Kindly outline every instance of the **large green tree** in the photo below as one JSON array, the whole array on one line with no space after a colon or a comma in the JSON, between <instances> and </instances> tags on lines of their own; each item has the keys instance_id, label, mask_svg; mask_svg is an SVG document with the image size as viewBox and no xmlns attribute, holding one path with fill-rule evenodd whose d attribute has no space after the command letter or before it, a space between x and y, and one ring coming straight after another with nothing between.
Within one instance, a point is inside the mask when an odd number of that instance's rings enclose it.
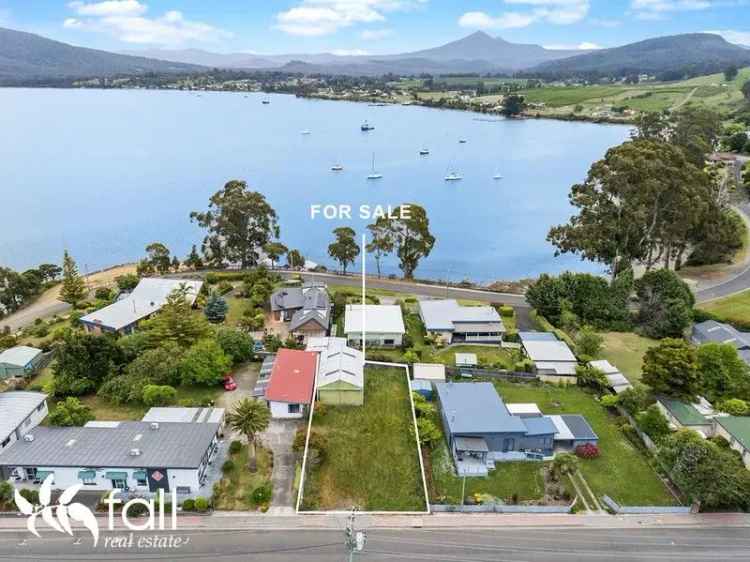
<instances>
[{"instance_id":1,"label":"large green tree","mask_svg":"<svg viewBox=\"0 0 750 562\"><path fill-rule=\"evenodd\" d=\"M262 194L249 190L246 181L232 180L210 198L209 209L205 212L192 212L190 216L202 227L208 230L202 248L208 262L217 267L222 267L229 263L239 264L243 269L257 265L261 249L274 238L278 238L279 232L276 213Z\"/></svg>"},{"instance_id":2,"label":"large green tree","mask_svg":"<svg viewBox=\"0 0 750 562\"><path fill-rule=\"evenodd\" d=\"M96 418L89 407L81 403L78 398L73 397L69 397L64 400L57 403L50 413L48 420L51 425L65 427L82 426Z\"/></svg>"},{"instance_id":3,"label":"large green tree","mask_svg":"<svg viewBox=\"0 0 750 562\"><path fill-rule=\"evenodd\" d=\"M368 253L372 254L376 262L377 274L380 279L381 275L381 262L382 258L394 251L394 244L391 230L382 224L375 223L367 226L371 236L371 241L367 244L365 248Z\"/></svg>"},{"instance_id":4,"label":"large green tree","mask_svg":"<svg viewBox=\"0 0 750 562\"><path fill-rule=\"evenodd\" d=\"M670 270L662 269L646 272L635 284L636 292L639 302L639 319L643 332L652 338L681 337L685 331L692 323L692 308L695 303L695 298L690 288L677 274Z\"/></svg>"},{"instance_id":5,"label":"large green tree","mask_svg":"<svg viewBox=\"0 0 750 562\"><path fill-rule=\"evenodd\" d=\"M232 360L223 350L215 339L206 339L198 342L186 351L183 357L180 371L183 384L214 385L220 383L232 366Z\"/></svg>"},{"instance_id":6,"label":"large green tree","mask_svg":"<svg viewBox=\"0 0 750 562\"><path fill-rule=\"evenodd\" d=\"M355 259L360 253L360 248L356 241L356 233L351 227L340 227L333 230L335 241L328 246L328 255L341 264L343 273L346 274L347 268L350 264L353 264Z\"/></svg>"},{"instance_id":7,"label":"large green tree","mask_svg":"<svg viewBox=\"0 0 750 562\"><path fill-rule=\"evenodd\" d=\"M86 298L88 292L84 281L79 274L77 266L74 260L66 250L63 259L63 281L59 299L74 306Z\"/></svg>"},{"instance_id":8,"label":"large green tree","mask_svg":"<svg viewBox=\"0 0 750 562\"><path fill-rule=\"evenodd\" d=\"M717 343L713 342L704 344L698 347L697 352L698 369L701 374L701 391L710 401L720 401L735 398L750 399L750 368L739 355L735 346L731 343Z\"/></svg>"},{"instance_id":9,"label":"large green tree","mask_svg":"<svg viewBox=\"0 0 750 562\"><path fill-rule=\"evenodd\" d=\"M144 321L141 325L141 329L146 333L150 347L158 347L171 342L182 348L189 347L199 340L211 334L211 326L203 315L195 314L186 299L185 289L178 289L168 296L165 304L154 318Z\"/></svg>"},{"instance_id":10,"label":"large green tree","mask_svg":"<svg viewBox=\"0 0 750 562\"><path fill-rule=\"evenodd\" d=\"M156 273L163 275L169 272L172 264L170 251L167 246L160 242L154 242L146 246L146 258L139 263L138 268L138 272L142 275Z\"/></svg>"},{"instance_id":11,"label":"large green tree","mask_svg":"<svg viewBox=\"0 0 750 562\"><path fill-rule=\"evenodd\" d=\"M266 255L271 263L271 268L273 269L277 261L279 261L280 257L284 255L288 252L288 248L283 244L277 241L273 241L268 243L263 246L263 250Z\"/></svg>"},{"instance_id":12,"label":"large green tree","mask_svg":"<svg viewBox=\"0 0 750 562\"><path fill-rule=\"evenodd\" d=\"M295 270L303 268L305 264L305 259L299 250L293 249L287 252L287 264L289 268Z\"/></svg>"},{"instance_id":13,"label":"large green tree","mask_svg":"<svg viewBox=\"0 0 750 562\"><path fill-rule=\"evenodd\" d=\"M557 247L556 253L576 253L587 259L606 264L615 277L638 261L650 269L660 262L667 268L682 263L685 253L694 243L703 239L706 233L706 220L711 207L713 185L710 177L703 169L690 162L680 148L667 142L637 138L609 150L604 159L593 164L584 183L573 185L569 201L579 211L567 224L552 227L547 238Z\"/></svg>"},{"instance_id":14,"label":"large green tree","mask_svg":"<svg viewBox=\"0 0 750 562\"><path fill-rule=\"evenodd\" d=\"M400 262L399 267L403 271L405 279L412 279L421 259L428 257L434 247L436 240L429 230L429 219L424 208L413 203L401 205L389 216L379 218L375 223L377 228L382 229L390 236Z\"/></svg>"},{"instance_id":15,"label":"large green tree","mask_svg":"<svg viewBox=\"0 0 750 562\"><path fill-rule=\"evenodd\" d=\"M82 395L96 390L105 379L114 374L124 361L124 356L115 339L108 335L96 335L78 332L68 332L57 345L55 351L55 362L52 368L54 379L54 392L55 396Z\"/></svg>"},{"instance_id":16,"label":"large green tree","mask_svg":"<svg viewBox=\"0 0 750 562\"><path fill-rule=\"evenodd\" d=\"M642 382L651 387L654 393L667 395L685 401L694 401L700 389L700 377L698 369L696 349L684 340L667 338L648 350L644 356Z\"/></svg>"}]
</instances>

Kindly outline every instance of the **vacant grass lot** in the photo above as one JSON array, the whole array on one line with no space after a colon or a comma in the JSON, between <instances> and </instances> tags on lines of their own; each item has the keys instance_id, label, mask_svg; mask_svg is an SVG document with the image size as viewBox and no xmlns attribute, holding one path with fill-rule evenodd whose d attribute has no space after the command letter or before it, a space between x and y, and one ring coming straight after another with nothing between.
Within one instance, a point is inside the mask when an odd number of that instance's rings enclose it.
<instances>
[{"instance_id":1,"label":"vacant grass lot","mask_svg":"<svg viewBox=\"0 0 750 562\"><path fill-rule=\"evenodd\" d=\"M244 511L261 508L253 499L252 495L254 490L262 486L273 488L270 481L273 463L271 452L260 446L256 446L257 471L253 473L248 470L248 446L243 444L241 450L237 453L228 457L233 463L233 468L225 472L223 477L216 487L213 499L215 509L226 510Z\"/></svg>"},{"instance_id":2,"label":"vacant grass lot","mask_svg":"<svg viewBox=\"0 0 750 562\"><path fill-rule=\"evenodd\" d=\"M311 429L327 437L327 444L320 466L306 468L302 509L309 510L350 509L354 504L368 511L422 511L426 509L424 491L407 385L403 369L367 367L365 371L365 403L362 407L324 406L316 405Z\"/></svg>"},{"instance_id":3,"label":"vacant grass lot","mask_svg":"<svg viewBox=\"0 0 750 562\"><path fill-rule=\"evenodd\" d=\"M487 477L467 477L465 485L465 497L475 494L487 494L511 503L514 498L520 502L532 500L541 500L544 495L543 466L542 462L506 462L496 464L496 469L490 472ZM433 489L434 499L450 504L457 504L461 503L463 479L455 475L453 464L446 442L444 441L433 450L431 456Z\"/></svg>"},{"instance_id":4,"label":"vacant grass lot","mask_svg":"<svg viewBox=\"0 0 750 562\"><path fill-rule=\"evenodd\" d=\"M618 332L609 332L600 334L605 339L600 354L601 358L607 360L625 375L632 384L641 380L643 357L648 349L656 345L657 341L634 333Z\"/></svg>"},{"instance_id":5,"label":"vacant grass lot","mask_svg":"<svg viewBox=\"0 0 750 562\"><path fill-rule=\"evenodd\" d=\"M535 402L545 414L583 414L598 436L601 454L599 458L581 461L581 471L595 494L599 497L606 494L623 505L672 505L676 502L647 460L630 442L616 424L613 416L590 395L577 387L559 387L550 385L526 384L494 381L496 387L505 402Z\"/></svg>"},{"instance_id":6,"label":"vacant grass lot","mask_svg":"<svg viewBox=\"0 0 750 562\"><path fill-rule=\"evenodd\" d=\"M518 354L510 350L504 349L498 346L457 345L442 350L436 353L433 359L448 366L455 366L455 353L472 353L477 355L479 366L491 366L497 368L508 369L512 369L515 361L519 359Z\"/></svg>"},{"instance_id":7,"label":"vacant grass lot","mask_svg":"<svg viewBox=\"0 0 750 562\"><path fill-rule=\"evenodd\" d=\"M698 305L699 308L715 315L721 320L730 323L736 322L742 324L746 324L750 318L750 291L745 291L728 297L704 303Z\"/></svg>"},{"instance_id":8,"label":"vacant grass lot","mask_svg":"<svg viewBox=\"0 0 750 562\"><path fill-rule=\"evenodd\" d=\"M551 86L549 87L535 88L522 91L521 94L525 96L527 102L534 103L544 103L550 107L561 107L580 103L591 100L599 101L609 97L618 95L624 92L625 88L618 86L573 86L569 87L561 86Z\"/></svg>"}]
</instances>

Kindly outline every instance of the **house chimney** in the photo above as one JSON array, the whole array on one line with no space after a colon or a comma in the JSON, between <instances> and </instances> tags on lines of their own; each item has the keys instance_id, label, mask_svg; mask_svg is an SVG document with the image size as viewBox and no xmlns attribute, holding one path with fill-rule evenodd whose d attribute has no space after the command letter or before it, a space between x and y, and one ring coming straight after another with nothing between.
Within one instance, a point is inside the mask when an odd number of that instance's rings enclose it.
<instances>
[{"instance_id":1,"label":"house chimney","mask_svg":"<svg viewBox=\"0 0 750 562\"><path fill-rule=\"evenodd\" d=\"M158 422L152 422L150 425L150 429L153 430L159 430L159 426L160 427Z\"/></svg>"}]
</instances>

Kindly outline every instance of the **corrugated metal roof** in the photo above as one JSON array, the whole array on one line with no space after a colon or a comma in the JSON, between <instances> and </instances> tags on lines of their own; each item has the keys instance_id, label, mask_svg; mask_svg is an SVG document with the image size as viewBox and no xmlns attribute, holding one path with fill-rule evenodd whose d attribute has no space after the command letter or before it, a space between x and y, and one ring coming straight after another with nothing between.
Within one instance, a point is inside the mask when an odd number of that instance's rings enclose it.
<instances>
[{"instance_id":1,"label":"corrugated metal roof","mask_svg":"<svg viewBox=\"0 0 750 562\"><path fill-rule=\"evenodd\" d=\"M177 279L143 278L129 296L110 305L81 318L82 322L101 326L116 330L121 330L158 311L164 306L168 297L176 290L184 286L187 290L186 299L191 306L195 301L203 284L201 281Z\"/></svg>"},{"instance_id":2,"label":"corrugated metal roof","mask_svg":"<svg viewBox=\"0 0 750 562\"><path fill-rule=\"evenodd\" d=\"M441 364L427 363L415 363L413 366L413 379L435 380L444 381L446 377L446 372L445 365Z\"/></svg>"},{"instance_id":3,"label":"corrugated metal roof","mask_svg":"<svg viewBox=\"0 0 750 562\"><path fill-rule=\"evenodd\" d=\"M41 350L27 346L17 346L8 349L0 353L0 364L6 364L18 367L25 367L30 363L43 352Z\"/></svg>"},{"instance_id":4,"label":"corrugated metal roof","mask_svg":"<svg viewBox=\"0 0 750 562\"><path fill-rule=\"evenodd\" d=\"M721 323L714 320L709 320L700 323L694 324L692 332L692 340L697 344L711 342L732 344L738 349L750 349L750 334L744 333L739 331L729 324Z\"/></svg>"},{"instance_id":5,"label":"corrugated metal roof","mask_svg":"<svg viewBox=\"0 0 750 562\"><path fill-rule=\"evenodd\" d=\"M606 375L613 374L617 374L621 372L607 360L595 360L589 362L589 365L601 371Z\"/></svg>"},{"instance_id":6,"label":"corrugated metal roof","mask_svg":"<svg viewBox=\"0 0 750 562\"><path fill-rule=\"evenodd\" d=\"M460 436L455 438L455 446L458 451L481 452L489 452L489 449L484 438L470 437L464 437Z\"/></svg>"},{"instance_id":7,"label":"corrugated metal roof","mask_svg":"<svg viewBox=\"0 0 750 562\"><path fill-rule=\"evenodd\" d=\"M504 326L501 318L497 311L491 306L462 306L454 299L444 300L423 300L418 302L422 318L428 331L443 331L460 330L461 326L455 326L461 323L472 323L485 326L485 331L504 331Z\"/></svg>"},{"instance_id":8,"label":"corrugated metal roof","mask_svg":"<svg viewBox=\"0 0 750 562\"><path fill-rule=\"evenodd\" d=\"M531 436L546 435L553 435L556 431L556 426L552 421L542 416L538 417L525 417L521 419L526 427L527 435Z\"/></svg>"},{"instance_id":9,"label":"corrugated metal roof","mask_svg":"<svg viewBox=\"0 0 750 562\"><path fill-rule=\"evenodd\" d=\"M683 426L700 425L706 425L709 423L705 416L700 413L693 405L682 401L663 396L656 398L678 422Z\"/></svg>"},{"instance_id":10,"label":"corrugated metal roof","mask_svg":"<svg viewBox=\"0 0 750 562\"><path fill-rule=\"evenodd\" d=\"M0 441L2 441L14 432L33 411L42 403L47 399L47 395L42 393L26 391L9 391L0 393Z\"/></svg>"},{"instance_id":11,"label":"corrugated metal roof","mask_svg":"<svg viewBox=\"0 0 750 562\"><path fill-rule=\"evenodd\" d=\"M265 396L270 401L303 404L311 404L315 380L317 361L317 354L312 352L282 348L278 350Z\"/></svg>"},{"instance_id":12,"label":"corrugated metal roof","mask_svg":"<svg viewBox=\"0 0 750 562\"><path fill-rule=\"evenodd\" d=\"M466 433L526 433L526 427L521 418L511 415L493 385L487 382L473 383L449 383L435 383L435 387L439 396L441 407L447 420L451 433L455 434Z\"/></svg>"},{"instance_id":13,"label":"corrugated metal roof","mask_svg":"<svg viewBox=\"0 0 750 562\"><path fill-rule=\"evenodd\" d=\"M558 339L554 333L550 332L528 331L523 331L518 333L520 340L524 343L530 341L558 341Z\"/></svg>"},{"instance_id":14,"label":"corrugated metal roof","mask_svg":"<svg viewBox=\"0 0 750 562\"><path fill-rule=\"evenodd\" d=\"M340 381L345 382L359 388L364 388L364 356L361 351L346 346L346 340L342 338L328 338L328 346L319 351L318 372L317 379L318 389Z\"/></svg>"},{"instance_id":15,"label":"corrugated metal roof","mask_svg":"<svg viewBox=\"0 0 750 562\"><path fill-rule=\"evenodd\" d=\"M558 340L553 341L549 340L528 340L523 342L524 349L529 357L532 361L558 362L577 362L576 358L566 343Z\"/></svg>"},{"instance_id":16,"label":"corrugated metal roof","mask_svg":"<svg viewBox=\"0 0 750 562\"><path fill-rule=\"evenodd\" d=\"M746 416L742 417L732 416L718 416L714 419L740 443L746 450L750 450L750 417Z\"/></svg>"},{"instance_id":17,"label":"corrugated metal roof","mask_svg":"<svg viewBox=\"0 0 750 562\"><path fill-rule=\"evenodd\" d=\"M403 334L405 331L401 308L397 305L365 305L365 325L367 333L380 334ZM352 334L356 335L362 331L363 327L363 320L362 305L346 305L345 314L345 326L344 331L347 335Z\"/></svg>"},{"instance_id":18,"label":"corrugated metal roof","mask_svg":"<svg viewBox=\"0 0 750 562\"><path fill-rule=\"evenodd\" d=\"M220 423L224 416L225 412L224 408L180 407L151 407L142 419L142 421L147 422L203 423Z\"/></svg>"},{"instance_id":19,"label":"corrugated metal roof","mask_svg":"<svg viewBox=\"0 0 750 562\"><path fill-rule=\"evenodd\" d=\"M199 466L204 455L219 429L219 424L205 423L196 424L174 423L159 423L159 429L152 429L150 422L121 422L115 427L37 427L31 433L33 441L19 440L0 455L0 466L89 467L136 467L195 468ZM139 449L140 455L130 455L131 449Z\"/></svg>"},{"instance_id":20,"label":"corrugated metal roof","mask_svg":"<svg viewBox=\"0 0 750 562\"><path fill-rule=\"evenodd\" d=\"M575 440L598 440L598 437L584 416L577 414L565 414L560 416L570 431L573 435Z\"/></svg>"}]
</instances>

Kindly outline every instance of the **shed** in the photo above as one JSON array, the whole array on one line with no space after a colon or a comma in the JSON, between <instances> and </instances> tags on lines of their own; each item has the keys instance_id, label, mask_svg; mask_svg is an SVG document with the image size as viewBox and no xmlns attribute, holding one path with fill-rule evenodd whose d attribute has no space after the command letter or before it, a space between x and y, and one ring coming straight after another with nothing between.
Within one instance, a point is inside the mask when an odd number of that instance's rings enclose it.
<instances>
[{"instance_id":1,"label":"shed","mask_svg":"<svg viewBox=\"0 0 750 562\"><path fill-rule=\"evenodd\" d=\"M413 377L415 380L438 381L445 381L446 375L445 365L441 364L425 363L415 363L413 366Z\"/></svg>"},{"instance_id":2,"label":"shed","mask_svg":"<svg viewBox=\"0 0 750 562\"><path fill-rule=\"evenodd\" d=\"M455 363L457 367L476 367L478 362L476 354L472 353L455 353Z\"/></svg>"},{"instance_id":3,"label":"shed","mask_svg":"<svg viewBox=\"0 0 750 562\"><path fill-rule=\"evenodd\" d=\"M42 350L27 346L17 346L6 350L0 353L0 379L30 375L36 371L42 360L43 354Z\"/></svg>"},{"instance_id":4,"label":"shed","mask_svg":"<svg viewBox=\"0 0 750 562\"><path fill-rule=\"evenodd\" d=\"M315 349L319 355L317 375L317 396L321 403L333 405L342 405L359 406L364 403L364 356L361 351L347 346L345 338L311 338L308 351Z\"/></svg>"}]
</instances>

